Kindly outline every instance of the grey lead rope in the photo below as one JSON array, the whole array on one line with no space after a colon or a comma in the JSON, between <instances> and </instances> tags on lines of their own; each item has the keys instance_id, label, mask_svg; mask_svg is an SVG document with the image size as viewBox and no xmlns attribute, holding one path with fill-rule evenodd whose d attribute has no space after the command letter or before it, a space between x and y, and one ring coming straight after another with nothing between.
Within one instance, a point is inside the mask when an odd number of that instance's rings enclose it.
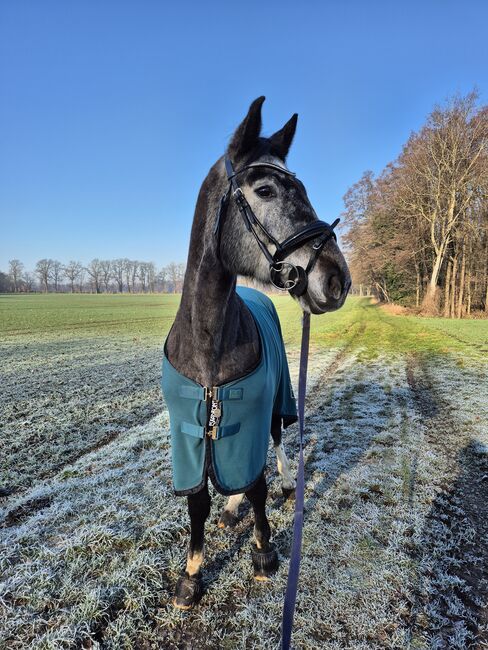
<instances>
[{"instance_id":1,"label":"grey lead rope","mask_svg":"<svg viewBox=\"0 0 488 650\"><path fill-rule=\"evenodd\" d=\"M289 568L286 591L283 609L281 650L288 650L290 645L297 591L300 566L303 520L304 496L304 470L303 447L304 421L304 412L310 331L310 313L303 312L299 376L298 399L299 433L299 460L296 485L296 494L292 549Z\"/></svg>"}]
</instances>

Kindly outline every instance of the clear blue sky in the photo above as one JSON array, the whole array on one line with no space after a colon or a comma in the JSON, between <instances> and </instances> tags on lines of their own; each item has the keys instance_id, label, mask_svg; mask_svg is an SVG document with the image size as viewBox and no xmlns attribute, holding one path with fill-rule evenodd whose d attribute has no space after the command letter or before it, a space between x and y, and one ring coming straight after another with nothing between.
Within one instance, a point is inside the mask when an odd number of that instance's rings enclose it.
<instances>
[{"instance_id":1,"label":"clear blue sky","mask_svg":"<svg viewBox=\"0 0 488 650\"><path fill-rule=\"evenodd\" d=\"M480 1L327 1L239 0L220 2L125 0L0 0L0 269L7 270L7 260L19 257L29 270L43 256L61 260L126 257L166 264L171 261L186 261L189 233L198 189L211 164L223 153L226 142L256 96L266 95L263 111L264 133L272 134L296 111L299 115L298 130L287 162L307 186L310 198L321 218L332 221L343 209L342 196L367 168L377 172L396 157L411 131L419 128L434 105L456 92L466 93L476 85L482 103L488 103L488 3Z\"/></svg>"}]
</instances>

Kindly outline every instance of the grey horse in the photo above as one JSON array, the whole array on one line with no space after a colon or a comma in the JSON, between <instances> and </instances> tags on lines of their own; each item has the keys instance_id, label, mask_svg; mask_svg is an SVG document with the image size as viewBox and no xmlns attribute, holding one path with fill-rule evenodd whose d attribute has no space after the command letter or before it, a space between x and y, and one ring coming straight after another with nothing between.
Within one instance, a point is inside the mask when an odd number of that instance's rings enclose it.
<instances>
[{"instance_id":1,"label":"grey horse","mask_svg":"<svg viewBox=\"0 0 488 650\"><path fill-rule=\"evenodd\" d=\"M216 218L222 198L230 185L224 158L231 161L235 169L246 167L239 175L240 188L253 213L278 242L284 240L301 228L306 228L318 221L303 184L286 170L286 158L296 130L297 114L269 138L261 136L261 109L265 97L258 97L251 105L247 115L232 136L226 152L211 168L199 191L192 227L187 266L179 309L165 344L165 354L174 369L200 386L218 387L253 371L260 359L260 336L253 316L236 291L236 280L238 275L270 283L270 264L246 223L238 202L230 199L216 238ZM350 286L349 270L334 238L329 236L308 276L305 291L295 297L304 311L320 314L340 308L344 302ZM185 568L177 583L173 603L178 608L189 609L198 601L203 593L201 571L204 554L204 524L210 512L211 500L205 475L203 487L187 494L191 533ZM256 578L265 579L276 569L277 559L265 510L267 491L266 478L263 471L245 495L250 502L254 513L254 565ZM282 419L273 415L270 428L284 495L293 495L295 484L282 443ZM238 507L245 494L232 493L220 517L219 527L233 526L237 521ZM286 257L291 268L306 267L313 252L314 241L308 240ZM261 241L272 256L275 246L270 239L261 233Z\"/></svg>"}]
</instances>

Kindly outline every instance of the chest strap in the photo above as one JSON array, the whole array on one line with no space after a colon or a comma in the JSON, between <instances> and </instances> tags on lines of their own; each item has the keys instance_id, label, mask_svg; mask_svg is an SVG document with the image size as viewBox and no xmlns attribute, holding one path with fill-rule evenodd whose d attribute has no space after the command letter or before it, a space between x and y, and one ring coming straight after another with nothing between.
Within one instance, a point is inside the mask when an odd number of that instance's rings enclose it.
<instances>
[{"instance_id":1,"label":"chest strap","mask_svg":"<svg viewBox=\"0 0 488 650\"><path fill-rule=\"evenodd\" d=\"M197 400L205 402L211 398L218 401L241 400L243 399L243 388L221 387L203 387L182 385L179 389L179 397Z\"/></svg>"},{"instance_id":2,"label":"chest strap","mask_svg":"<svg viewBox=\"0 0 488 650\"><path fill-rule=\"evenodd\" d=\"M182 422L181 427L182 432L195 437L203 439L208 436L216 440L233 435L239 431L240 427L240 423L223 426L219 425L222 413L221 401L239 400L243 400L243 388L223 387L206 387L182 385L179 389L179 393L180 397L204 402L210 405L210 414L206 426L198 425L187 422Z\"/></svg>"},{"instance_id":3,"label":"chest strap","mask_svg":"<svg viewBox=\"0 0 488 650\"><path fill-rule=\"evenodd\" d=\"M217 440L229 436L233 435L240 430L240 423L237 423L225 426L212 427L208 430L205 426L196 425L186 422L181 422L181 431L194 437L203 439L208 434L213 440Z\"/></svg>"}]
</instances>

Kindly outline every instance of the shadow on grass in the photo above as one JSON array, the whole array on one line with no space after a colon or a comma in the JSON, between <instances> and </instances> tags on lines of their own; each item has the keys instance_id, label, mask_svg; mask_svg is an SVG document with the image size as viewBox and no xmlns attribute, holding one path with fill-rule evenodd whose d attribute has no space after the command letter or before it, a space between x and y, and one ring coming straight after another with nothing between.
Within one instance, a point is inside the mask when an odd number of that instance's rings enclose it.
<instances>
[{"instance_id":1,"label":"shadow on grass","mask_svg":"<svg viewBox=\"0 0 488 650\"><path fill-rule=\"evenodd\" d=\"M323 494L333 486L339 476L350 472L361 460L367 452L375 435L386 430L390 411L384 413L383 417L375 415L376 424L367 426L367 419L344 421L344 435L336 423L332 436L327 431L327 415L329 391L327 391L321 404L307 412L306 418L310 423L322 422L319 427L327 432L321 437L320 432L316 440L312 441L310 437L314 430L314 424L309 424L305 429L305 446L314 445L307 455L304 468L305 476L305 491L317 468L317 462L326 462L331 453L340 456L340 462L332 466L328 465L325 476L315 485L311 494L305 501L304 508L306 521L307 511L312 511ZM217 554L213 560L204 566L204 579L207 586L216 581L235 555L241 551L245 544L249 544L249 562L251 562L250 549L253 527L252 509L248 501L244 500L239 509L239 523L235 531L229 531L228 535L236 535L230 548ZM285 558L290 558L292 539L293 515L292 504L289 504L289 528L274 531L272 539L277 545L280 555ZM361 396L362 400L369 401L381 394L384 400L396 405L405 398L395 391L385 394L383 386L375 382L365 382L365 392ZM268 517L271 511L286 507L284 497L280 495L271 500L268 496L267 509ZM299 449L297 438L292 443L288 442L291 456L297 458ZM414 491L415 472L411 472L410 491ZM295 424L296 435L298 439L298 428ZM210 535L207 543L212 544Z\"/></svg>"},{"instance_id":2,"label":"shadow on grass","mask_svg":"<svg viewBox=\"0 0 488 650\"><path fill-rule=\"evenodd\" d=\"M414 557L419 567L418 583L411 617L410 630L413 638L430 638L431 647L455 649L482 648L488 641L488 465L488 450L479 443L472 441L461 449L457 457L458 474L453 483L438 494L426 519L426 524L421 536L421 545Z\"/></svg>"}]
</instances>

